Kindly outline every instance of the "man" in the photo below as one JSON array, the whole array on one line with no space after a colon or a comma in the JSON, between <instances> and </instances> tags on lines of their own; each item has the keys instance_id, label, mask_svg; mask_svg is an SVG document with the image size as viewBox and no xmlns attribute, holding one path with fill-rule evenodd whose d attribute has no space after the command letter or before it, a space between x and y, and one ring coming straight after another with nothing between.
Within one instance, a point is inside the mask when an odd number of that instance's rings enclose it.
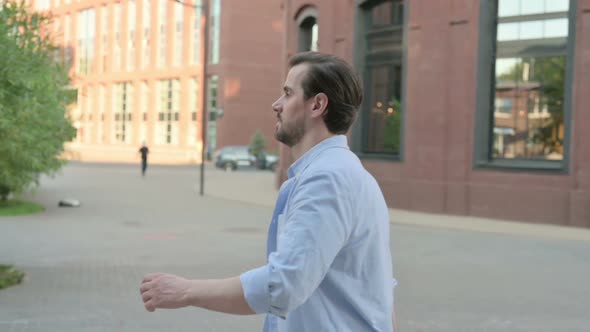
<instances>
[{"instance_id":1,"label":"man","mask_svg":"<svg viewBox=\"0 0 590 332\"><path fill-rule=\"evenodd\" d=\"M290 60L290 69L283 89L285 93L272 105L277 117L275 138L290 147L295 161L289 169L289 178L281 187L269 231L267 243L267 264L234 278L213 280L189 280L169 274L152 274L145 277L140 288L145 307L149 312L159 308L178 308L190 305L233 314L267 314L263 331L305 332L310 331L392 331L393 289L389 231L389 215L383 196L374 178L365 170L357 157L349 150L345 134L353 123L362 99L361 87L357 77L345 62L333 56L310 52L296 55Z\"/></svg>"},{"instance_id":2,"label":"man","mask_svg":"<svg viewBox=\"0 0 590 332\"><path fill-rule=\"evenodd\" d=\"M142 162L141 163L142 176L145 176L145 174L147 167L147 158L149 151L149 150L147 147L145 142L143 142L142 146L139 150L139 152L141 155Z\"/></svg>"}]
</instances>

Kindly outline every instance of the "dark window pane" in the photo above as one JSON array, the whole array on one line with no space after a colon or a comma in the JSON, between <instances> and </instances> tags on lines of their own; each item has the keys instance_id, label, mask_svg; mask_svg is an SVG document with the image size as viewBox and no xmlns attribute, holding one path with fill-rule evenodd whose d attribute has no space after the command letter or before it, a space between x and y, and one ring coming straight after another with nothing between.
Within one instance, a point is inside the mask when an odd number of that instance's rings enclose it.
<instances>
[{"instance_id":1,"label":"dark window pane","mask_svg":"<svg viewBox=\"0 0 590 332\"><path fill-rule=\"evenodd\" d=\"M395 46L401 42L401 40L396 40L396 33L392 32L392 33L383 34L372 36L367 38L367 42L370 53L387 52L394 50ZM402 33L397 33L399 36L401 38L401 34Z\"/></svg>"},{"instance_id":2,"label":"dark window pane","mask_svg":"<svg viewBox=\"0 0 590 332\"><path fill-rule=\"evenodd\" d=\"M192 121L197 121L197 112L192 112L191 117L192 117Z\"/></svg>"},{"instance_id":3,"label":"dark window pane","mask_svg":"<svg viewBox=\"0 0 590 332\"><path fill-rule=\"evenodd\" d=\"M369 22L366 33L365 65L367 69L364 74L365 81L364 85L366 100L363 106L363 135L364 139L363 152L368 153L380 153L396 155L400 153L402 112L401 105L402 76L403 32L404 1L394 0L377 2L373 7L367 8L367 14Z\"/></svg>"},{"instance_id":4,"label":"dark window pane","mask_svg":"<svg viewBox=\"0 0 590 332\"><path fill-rule=\"evenodd\" d=\"M179 114L180 113L176 112L174 114L174 121L179 121Z\"/></svg>"},{"instance_id":5,"label":"dark window pane","mask_svg":"<svg viewBox=\"0 0 590 332\"><path fill-rule=\"evenodd\" d=\"M371 13L371 22L374 27L393 25L399 25L403 24L403 1L399 0L391 0L389 1L385 1L373 7Z\"/></svg>"},{"instance_id":6,"label":"dark window pane","mask_svg":"<svg viewBox=\"0 0 590 332\"><path fill-rule=\"evenodd\" d=\"M143 113L143 120L144 122L147 121L148 118L147 113Z\"/></svg>"},{"instance_id":7,"label":"dark window pane","mask_svg":"<svg viewBox=\"0 0 590 332\"><path fill-rule=\"evenodd\" d=\"M366 143L365 152L380 153L389 153L398 154L400 149L401 129L401 66L397 65L382 66L374 67L369 71L368 90L369 103L366 127Z\"/></svg>"},{"instance_id":8,"label":"dark window pane","mask_svg":"<svg viewBox=\"0 0 590 332\"><path fill-rule=\"evenodd\" d=\"M298 43L299 45L298 49L300 52L311 51L317 51L318 35L318 28L316 20L314 17L308 17L304 20L303 20L299 27L299 39Z\"/></svg>"},{"instance_id":9,"label":"dark window pane","mask_svg":"<svg viewBox=\"0 0 590 332\"><path fill-rule=\"evenodd\" d=\"M392 1L387 1L375 6L372 10L372 26L387 25L391 25L393 21L393 12L392 5L393 5Z\"/></svg>"}]
</instances>

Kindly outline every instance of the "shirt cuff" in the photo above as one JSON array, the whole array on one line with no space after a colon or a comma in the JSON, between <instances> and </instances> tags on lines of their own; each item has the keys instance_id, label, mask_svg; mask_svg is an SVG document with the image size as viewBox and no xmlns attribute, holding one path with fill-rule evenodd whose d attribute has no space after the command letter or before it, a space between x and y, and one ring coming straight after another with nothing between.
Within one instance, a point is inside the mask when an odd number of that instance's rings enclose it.
<instances>
[{"instance_id":1,"label":"shirt cuff","mask_svg":"<svg viewBox=\"0 0 590 332\"><path fill-rule=\"evenodd\" d=\"M270 312L269 273L268 266L267 265L251 270L240 275L240 279L244 292L244 296L251 309L258 314L265 314Z\"/></svg>"}]
</instances>

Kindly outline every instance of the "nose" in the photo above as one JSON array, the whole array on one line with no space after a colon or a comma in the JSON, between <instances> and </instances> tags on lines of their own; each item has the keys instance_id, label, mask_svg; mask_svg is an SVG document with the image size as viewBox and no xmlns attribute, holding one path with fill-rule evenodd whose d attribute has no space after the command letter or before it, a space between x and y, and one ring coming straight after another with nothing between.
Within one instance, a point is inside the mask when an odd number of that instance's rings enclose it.
<instances>
[{"instance_id":1,"label":"nose","mask_svg":"<svg viewBox=\"0 0 590 332\"><path fill-rule=\"evenodd\" d=\"M282 108L280 101L280 97L279 99L275 101L272 105L272 108L274 112L279 113L281 112Z\"/></svg>"}]
</instances>

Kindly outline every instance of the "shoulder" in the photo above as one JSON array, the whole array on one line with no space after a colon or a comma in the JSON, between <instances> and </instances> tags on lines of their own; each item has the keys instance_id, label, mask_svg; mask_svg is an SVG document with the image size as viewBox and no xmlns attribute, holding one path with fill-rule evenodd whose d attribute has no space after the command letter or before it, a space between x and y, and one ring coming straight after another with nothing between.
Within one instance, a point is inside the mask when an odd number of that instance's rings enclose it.
<instances>
[{"instance_id":1,"label":"shoulder","mask_svg":"<svg viewBox=\"0 0 590 332\"><path fill-rule=\"evenodd\" d=\"M356 155L348 149L335 147L324 150L315 158L305 170L300 174L300 178L298 182L309 182L310 179L324 179L330 181L335 188L351 190L366 178L367 173L362 164Z\"/></svg>"}]
</instances>

